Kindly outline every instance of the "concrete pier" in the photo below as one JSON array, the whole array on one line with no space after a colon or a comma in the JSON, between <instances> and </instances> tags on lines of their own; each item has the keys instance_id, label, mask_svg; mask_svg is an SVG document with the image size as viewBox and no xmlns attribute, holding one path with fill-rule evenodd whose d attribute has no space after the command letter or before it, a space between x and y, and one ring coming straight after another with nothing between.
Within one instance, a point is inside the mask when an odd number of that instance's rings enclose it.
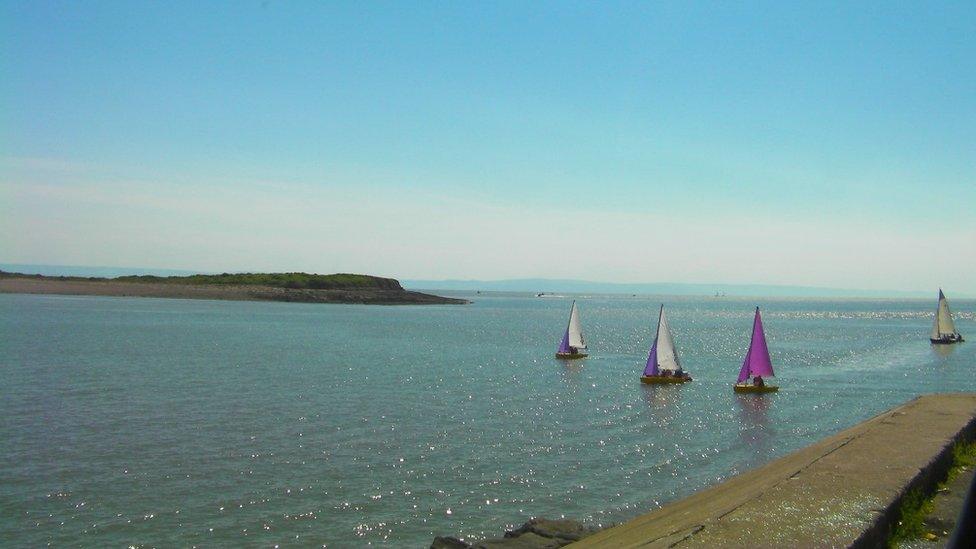
<instances>
[{"instance_id":1,"label":"concrete pier","mask_svg":"<svg viewBox=\"0 0 976 549\"><path fill-rule=\"evenodd\" d=\"M606 529L570 545L574 548L601 547L883 547L904 494L912 488L930 490L942 479L951 463L951 447L957 440L971 440L976 432L976 393L926 395L766 465L613 528Z\"/></svg>"}]
</instances>

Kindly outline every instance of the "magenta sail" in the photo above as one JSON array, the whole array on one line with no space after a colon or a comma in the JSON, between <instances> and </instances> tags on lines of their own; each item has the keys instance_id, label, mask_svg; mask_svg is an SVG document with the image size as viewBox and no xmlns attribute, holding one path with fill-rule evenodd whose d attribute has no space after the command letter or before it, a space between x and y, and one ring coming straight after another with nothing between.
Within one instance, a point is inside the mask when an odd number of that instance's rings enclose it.
<instances>
[{"instance_id":1,"label":"magenta sail","mask_svg":"<svg viewBox=\"0 0 976 549\"><path fill-rule=\"evenodd\" d=\"M568 327L558 349L557 353L568 354L572 352L569 345L569 332Z\"/></svg>"},{"instance_id":2,"label":"magenta sail","mask_svg":"<svg viewBox=\"0 0 976 549\"><path fill-rule=\"evenodd\" d=\"M644 371L643 376L655 376L659 375L659 371L657 362L657 339L655 336L655 340L650 351Z\"/></svg>"},{"instance_id":3,"label":"magenta sail","mask_svg":"<svg viewBox=\"0 0 976 549\"><path fill-rule=\"evenodd\" d=\"M663 315L663 303L660 310L658 324L655 333L654 341L650 350L643 375L646 376L656 376L660 375L657 352L660 329L661 319Z\"/></svg>"},{"instance_id":4,"label":"magenta sail","mask_svg":"<svg viewBox=\"0 0 976 549\"><path fill-rule=\"evenodd\" d=\"M755 315L753 331L751 343L738 377L737 383L741 383L750 377L757 376L774 376L774 374L761 320L759 309L757 306Z\"/></svg>"}]
</instances>

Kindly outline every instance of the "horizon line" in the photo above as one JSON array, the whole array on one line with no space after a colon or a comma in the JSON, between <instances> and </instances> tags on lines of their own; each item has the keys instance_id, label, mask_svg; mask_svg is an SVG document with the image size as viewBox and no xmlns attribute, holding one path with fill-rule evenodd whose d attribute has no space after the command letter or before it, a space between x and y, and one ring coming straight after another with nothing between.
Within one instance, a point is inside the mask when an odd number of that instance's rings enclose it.
<instances>
[{"instance_id":1,"label":"horizon line","mask_svg":"<svg viewBox=\"0 0 976 549\"><path fill-rule=\"evenodd\" d=\"M826 293L833 292L843 293L845 297L856 297L861 293L865 297L913 297L924 298L926 294L933 290L877 289L851 288L798 284L738 282L680 282L668 281L646 282L621 282L567 278L527 277L489 279L483 278L417 278L392 276L403 285L428 284L516 284L520 283L557 284L580 284L611 287L639 287L670 286L691 289L708 289L706 293L686 294L708 296L713 292L734 289L740 290L759 289L791 290ZM152 267L139 267L14 263L0 262L0 269L15 268L42 269L50 272L26 272L22 274L39 274L49 276L105 276L113 272L119 272L114 276L123 276L137 270L145 274L164 273L171 276L176 275L263 272L308 272L300 270L224 270L218 271ZM629 290L613 291L550 289L565 293L636 293ZM546 287L522 290L482 288L485 291L546 292ZM971 293L955 293L954 299L975 299ZM739 294L725 297L763 297L762 294ZM428 287L422 289L467 290L460 288L442 288ZM369 273L360 273L372 276L386 276ZM812 297L807 295L796 295L793 297ZM934 291L944 290L941 286ZM314 272L311 274L332 274ZM84 270L93 274L83 274ZM480 288L469 288L473 291Z\"/></svg>"},{"instance_id":2,"label":"horizon line","mask_svg":"<svg viewBox=\"0 0 976 549\"><path fill-rule=\"evenodd\" d=\"M543 293L550 296L564 295L642 295L647 296L714 297L717 292L719 297L734 298L797 298L902 299L936 299L927 291L899 290L877 290L782 285L738 284L654 283L619 284L578 281L595 285L616 286L646 286L647 288L620 289L608 288L573 289L515 288L470 288L446 287L433 281L404 279L401 283L410 290L425 291L465 291L527 293ZM965 293L956 293L951 297L951 301L976 299L973 295ZM505 280L483 282L487 284L494 282L509 282Z\"/></svg>"}]
</instances>

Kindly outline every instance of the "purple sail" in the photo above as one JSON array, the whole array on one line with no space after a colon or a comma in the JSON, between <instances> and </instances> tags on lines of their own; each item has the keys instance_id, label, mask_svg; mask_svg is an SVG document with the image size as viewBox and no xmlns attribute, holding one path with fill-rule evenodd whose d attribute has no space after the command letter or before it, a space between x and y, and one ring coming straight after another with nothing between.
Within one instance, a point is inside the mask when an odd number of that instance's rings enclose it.
<instances>
[{"instance_id":1,"label":"purple sail","mask_svg":"<svg viewBox=\"0 0 976 549\"><path fill-rule=\"evenodd\" d=\"M751 343L736 383L740 383L753 376L774 376L773 370L760 315L759 309L757 306L755 315L753 331Z\"/></svg>"},{"instance_id":2,"label":"purple sail","mask_svg":"<svg viewBox=\"0 0 976 549\"><path fill-rule=\"evenodd\" d=\"M655 376L659 375L657 356L657 338L656 338L650 350L643 376Z\"/></svg>"},{"instance_id":3,"label":"purple sail","mask_svg":"<svg viewBox=\"0 0 976 549\"><path fill-rule=\"evenodd\" d=\"M561 342L557 352L567 354L571 352L569 345L569 332L568 327L564 334L564 336Z\"/></svg>"}]
</instances>

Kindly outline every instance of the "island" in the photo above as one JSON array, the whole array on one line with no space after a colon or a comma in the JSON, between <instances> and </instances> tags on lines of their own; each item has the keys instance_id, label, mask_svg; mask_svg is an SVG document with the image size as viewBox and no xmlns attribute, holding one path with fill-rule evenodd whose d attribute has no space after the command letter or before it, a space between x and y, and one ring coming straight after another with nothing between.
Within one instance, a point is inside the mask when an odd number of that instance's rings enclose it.
<instances>
[{"instance_id":1,"label":"island","mask_svg":"<svg viewBox=\"0 0 976 549\"><path fill-rule=\"evenodd\" d=\"M199 274L187 276L165 276L141 275L110 278L63 276L48 276L0 271L0 293L117 296L221 300L400 305L405 304L468 304L467 300L433 295L405 290L396 279L345 273L323 275L297 272L287 273L247 273Z\"/></svg>"}]
</instances>

